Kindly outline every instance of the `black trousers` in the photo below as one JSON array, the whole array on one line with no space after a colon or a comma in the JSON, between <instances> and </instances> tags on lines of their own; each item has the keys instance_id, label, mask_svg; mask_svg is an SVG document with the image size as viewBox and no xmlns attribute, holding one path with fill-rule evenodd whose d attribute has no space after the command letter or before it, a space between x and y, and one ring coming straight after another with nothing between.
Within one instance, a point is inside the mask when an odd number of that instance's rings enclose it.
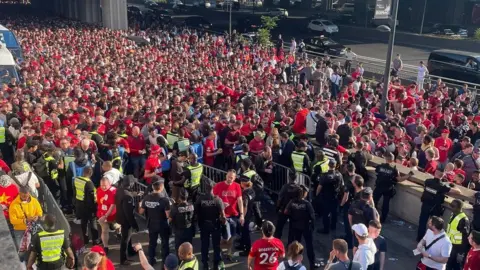
<instances>
[{"instance_id":1,"label":"black trousers","mask_svg":"<svg viewBox=\"0 0 480 270\"><path fill-rule=\"evenodd\" d=\"M87 231L88 225L90 228L90 235L92 242L98 241L99 237L97 221L96 217L92 215L85 215L81 217L81 228L83 236L84 242L86 244L88 244L89 240L89 235L88 237Z\"/></svg>"},{"instance_id":2,"label":"black trousers","mask_svg":"<svg viewBox=\"0 0 480 270\"><path fill-rule=\"evenodd\" d=\"M168 256L169 252L169 245L170 229L171 228L167 227L162 228L157 226L156 228L149 228L148 233L149 231L149 241L148 256L149 262L150 264L154 264L156 262L155 259L156 250L158 237L160 236L161 240L161 252L162 260L165 261L165 258Z\"/></svg>"},{"instance_id":3,"label":"black trousers","mask_svg":"<svg viewBox=\"0 0 480 270\"><path fill-rule=\"evenodd\" d=\"M175 245L177 251L179 247L179 246L184 243L187 242L192 243L193 239L193 225L189 228L187 228L179 230L175 230Z\"/></svg>"},{"instance_id":4,"label":"black trousers","mask_svg":"<svg viewBox=\"0 0 480 270\"><path fill-rule=\"evenodd\" d=\"M421 212L419 218L419 225L417 235L417 242L421 240L424 236L426 232L428 219L433 215L438 216L442 216L443 214L443 208L440 206L435 205L427 202L423 202L421 208Z\"/></svg>"},{"instance_id":5,"label":"black trousers","mask_svg":"<svg viewBox=\"0 0 480 270\"><path fill-rule=\"evenodd\" d=\"M352 231L348 218L348 211L350 207L350 203L346 203L342 208L342 213L344 225L345 237L345 241L347 242L349 249L353 248L353 235Z\"/></svg>"},{"instance_id":6,"label":"black trousers","mask_svg":"<svg viewBox=\"0 0 480 270\"><path fill-rule=\"evenodd\" d=\"M200 225L201 253L201 258L204 268L207 268L208 264L208 257L210 241L210 236L212 240L214 262L214 270L218 269L219 262L222 260L221 255L221 250L220 246L221 238L221 229L213 226L204 225Z\"/></svg>"},{"instance_id":7,"label":"black trousers","mask_svg":"<svg viewBox=\"0 0 480 270\"><path fill-rule=\"evenodd\" d=\"M306 247L307 255L308 258L310 263L310 269L314 269L315 261L315 255L313 245L313 228L308 228L300 229L292 228L292 225L289 226L288 244L287 246L292 242L296 240L297 241L301 243L302 237L304 238Z\"/></svg>"},{"instance_id":8,"label":"black trousers","mask_svg":"<svg viewBox=\"0 0 480 270\"><path fill-rule=\"evenodd\" d=\"M463 269L463 265L465 261L466 256L468 251L466 251L462 250L462 247L460 247L457 245L452 245L452 248L449 259L447 263L446 270L459 270ZM464 258L462 262L458 262L457 259L457 255L462 253L464 254Z\"/></svg>"},{"instance_id":9,"label":"black trousers","mask_svg":"<svg viewBox=\"0 0 480 270\"><path fill-rule=\"evenodd\" d=\"M284 215L283 212L283 211L278 213L278 217L276 225L276 229L274 235L275 238L281 239L283 233L283 229L285 225L288 220L288 216Z\"/></svg>"},{"instance_id":10,"label":"black trousers","mask_svg":"<svg viewBox=\"0 0 480 270\"><path fill-rule=\"evenodd\" d=\"M132 229L130 225L128 224L121 224L121 234L122 232L120 247L120 263L124 262L128 259L127 254L127 250L129 254L135 254L135 251L134 251L131 243Z\"/></svg>"},{"instance_id":11,"label":"black trousers","mask_svg":"<svg viewBox=\"0 0 480 270\"><path fill-rule=\"evenodd\" d=\"M373 193L373 195L375 207L378 207L378 203L381 198L383 197L383 201L381 215L380 219L381 223L384 223L387 217L389 212L390 202L394 195L394 189L387 190L383 189L376 188Z\"/></svg>"},{"instance_id":12,"label":"black trousers","mask_svg":"<svg viewBox=\"0 0 480 270\"><path fill-rule=\"evenodd\" d=\"M245 219L245 221L242 227L241 228L241 233L240 244L242 248L243 251L249 252L251 247L251 239L250 234L249 223L251 222L250 219Z\"/></svg>"},{"instance_id":13,"label":"black trousers","mask_svg":"<svg viewBox=\"0 0 480 270\"><path fill-rule=\"evenodd\" d=\"M335 231L336 229L337 220L338 216L338 208L339 204L337 199L324 199L322 200L323 210L323 214L322 216L324 229L327 233L331 230Z\"/></svg>"}]
</instances>

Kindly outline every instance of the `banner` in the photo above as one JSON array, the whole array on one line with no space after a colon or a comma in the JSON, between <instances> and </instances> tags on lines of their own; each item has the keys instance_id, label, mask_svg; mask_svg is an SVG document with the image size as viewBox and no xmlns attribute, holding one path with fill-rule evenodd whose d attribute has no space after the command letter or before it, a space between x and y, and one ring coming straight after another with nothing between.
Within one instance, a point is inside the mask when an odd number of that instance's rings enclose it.
<instances>
[{"instance_id":1,"label":"banner","mask_svg":"<svg viewBox=\"0 0 480 270\"><path fill-rule=\"evenodd\" d=\"M387 19L390 17L392 8L392 0L376 0L376 4L375 11L374 19Z\"/></svg>"}]
</instances>

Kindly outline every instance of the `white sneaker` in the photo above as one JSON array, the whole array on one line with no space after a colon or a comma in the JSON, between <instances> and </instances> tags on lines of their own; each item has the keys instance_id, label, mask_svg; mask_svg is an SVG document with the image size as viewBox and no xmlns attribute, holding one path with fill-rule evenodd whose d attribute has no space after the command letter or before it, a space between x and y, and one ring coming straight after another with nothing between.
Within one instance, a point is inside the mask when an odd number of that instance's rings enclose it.
<instances>
[{"instance_id":1,"label":"white sneaker","mask_svg":"<svg viewBox=\"0 0 480 270\"><path fill-rule=\"evenodd\" d=\"M77 224L78 225L82 224L81 223L81 220L77 218L76 217L73 221L73 223Z\"/></svg>"}]
</instances>

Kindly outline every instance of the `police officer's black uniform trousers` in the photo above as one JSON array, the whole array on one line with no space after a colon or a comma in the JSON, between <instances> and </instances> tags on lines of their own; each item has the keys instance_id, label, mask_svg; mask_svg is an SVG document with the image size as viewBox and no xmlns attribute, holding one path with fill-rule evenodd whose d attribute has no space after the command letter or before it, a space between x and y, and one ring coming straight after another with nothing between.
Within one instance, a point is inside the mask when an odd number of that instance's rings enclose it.
<instances>
[{"instance_id":1,"label":"police officer's black uniform trousers","mask_svg":"<svg viewBox=\"0 0 480 270\"><path fill-rule=\"evenodd\" d=\"M210 241L210 237L211 235L213 249L214 263L214 270L217 269L220 262L222 260L221 255L221 249L220 245L221 239L221 228L220 224L214 224L210 221L206 221L202 223L204 224L199 224L200 229L201 249L201 254L202 252L201 258L203 265L208 265L208 257Z\"/></svg>"},{"instance_id":2,"label":"police officer's black uniform trousers","mask_svg":"<svg viewBox=\"0 0 480 270\"><path fill-rule=\"evenodd\" d=\"M310 226L306 227L303 229L299 229L293 228L292 224L290 224L289 229L288 241L288 245L295 240L301 243L302 237L304 238L306 247L307 254L310 264L312 270L315 263L315 257L313 243L313 228Z\"/></svg>"},{"instance_id":3,"label":"police officer's black uniform trousers","mask_svg":"<svg viewBox=\"0 0 480 270\"><path fill-rule=\"evenodd\" d=\"M419 219L419 224L417 236L417 242L421 240L424 236L427 230L427 226L428 220L431 216L435 215L436 216L442 216L443 214L442 207L439 205L434 204L427 202L423 202L421 207L421 211Z\"/></svg>"},{"instance_id":4,"label":"police officer's black uniform trousers","mask_svg":"<svg viewBox=\"0 0 480 270\"><path fill-rule=\"evenodd\" d=\"M351 202L346 202L342 208L342 213L344 226L345 236L345 240L347 243L349 248L352 248L353 246L353 235L351 227L349 221L348 216L348 212L351 205Z\"/></svg>"},{"instance_id":5,"label":"police officer's black uniform trousers","mask_svg":"<svg viewBox=\"0 0 480 270\"><path fill-rule=\"evenodd\" d=\"M337 220L338 216L338 209L339 203L337 198L333 198L323 197L321 199L323 207L323 217L322 215L323 223L323 228L326 233L330 231L331 230L335 231L336 229Z\"/></svg>"},{"instance_id":6,"label":"police officer's black uniform trousers","mask_svg":"<svg viewBox=\"0 0 480 270\"><path fill-rule=\"evenodd\" d=\"M190 227L181 229L176 229L174 230L175 236L175 243L176 249L177 251L179 247L182 243L187 242L192 243L194 234L194 228L193 223Z\"/></svg>"},{"instance_id":7,"label":"police officer's black uniform trousers","mask_svg":"<svg viewBox=\"0 0 480 270\"><path fill-rule=\"evenodd\" d=\"M162 259L164 262L169 253L169 239L171 232L169 227L167 226L149 226L148 235L149 233L149 238L148 257L150 265L155 263L156 248L157 246L157 240L160 235L161 243L161 253Z\"/></svg>"},{"instance_id":8,"label":"police officer's black uniform trousers","mask_svg":"<svg viewBox=\"0 0 480 270\"><path fill-rule=\"evenodd\" d=\"M390 201L393 197L395 194L395 190L393 187L389 189L381 188L376 188L373 193L373 197L375 206L378 204L379 200L383 197L382 209L381 214L380 223L384 223L388 215L389 211Z\"/></svg>"},{"instance_id":9,"label":"police officer's black uniform trousers","mask_svg":"<svg viewBox=\"0 0 480 270\"><path fill-rule=\"evenodd\" d=\"M275 238L281 239L283 233L283 229L285 225L288 220L288 216L284 214L284 210L280 210L278 214L277 222L275 226L276 227L274 235Z\"/></svg>"}]
</instances>

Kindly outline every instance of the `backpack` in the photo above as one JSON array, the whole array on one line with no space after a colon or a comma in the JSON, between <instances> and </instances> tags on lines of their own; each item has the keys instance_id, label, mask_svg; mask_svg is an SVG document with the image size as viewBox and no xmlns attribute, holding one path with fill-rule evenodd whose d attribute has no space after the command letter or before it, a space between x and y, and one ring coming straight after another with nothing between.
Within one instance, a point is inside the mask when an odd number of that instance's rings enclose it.
<instances>
[{"instance_id":1,"label":"backpack","mask_svg":"<svg viewBox=\"0 0 480 270\"><path fill-rule=\"evenodd\" d=\"M252 178L252 180L253 188L256 194L262 193L264 189L264 182L262 178L257 174L255 174Z\"/></svg>"},{"instance_id":2,"label":"backpack","mask_svg":"<svg viewBox=\"0 0 480 270\"><path fill-rule=\"evenodd\" d=\"M298 270L304 265L300 264L297 264L293 266L291 266L288 262L288 260L284 260L284 262L283 262L285 270Z\"/></svg>"},{"instance_id":3,"label":"backpack","mask_svg":"<svg viewBox=\"0 0 480 270\"><path fill-rule=\"evenodd\" d=\"M36 163L33 164L34 171L36 172L39 177L44 178L48 177L49 175L47 168L47 162L43 156L39 158Z\"/></svg>"}]
</instances>

